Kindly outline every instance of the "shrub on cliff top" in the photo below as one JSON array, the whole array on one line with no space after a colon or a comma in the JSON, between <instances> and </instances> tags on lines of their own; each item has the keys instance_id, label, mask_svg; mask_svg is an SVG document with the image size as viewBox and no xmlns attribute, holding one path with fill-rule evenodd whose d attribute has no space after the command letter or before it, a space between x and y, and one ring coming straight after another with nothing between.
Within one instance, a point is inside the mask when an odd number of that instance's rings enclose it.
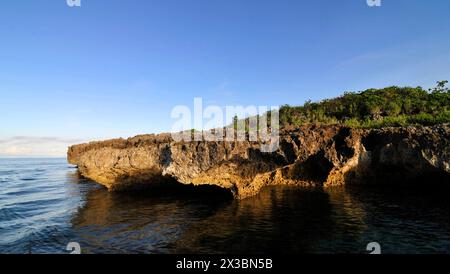
<instances>
[{"instance_id":1,"label":"shrub on cliff top","mask_svg":"<svg viewBox=\"0 0 450 274\"><path fill-rule=\"evenodd\" d=\"M293 106L285 105L280 108L280 123L282 126L287 125L298 125L310 123L329 124L344 124L351 127L372 127L401 126L418 124L419 125L431 125L450 122L450 91L446 86L448 81L439 81L436 87L427 91L420 87L400 87L394 86L381 89L370 89L360 92L346 92L343 96L332 99L328 99L318 102L307 101L303 106Z\"/></svg>"}]
</instances>

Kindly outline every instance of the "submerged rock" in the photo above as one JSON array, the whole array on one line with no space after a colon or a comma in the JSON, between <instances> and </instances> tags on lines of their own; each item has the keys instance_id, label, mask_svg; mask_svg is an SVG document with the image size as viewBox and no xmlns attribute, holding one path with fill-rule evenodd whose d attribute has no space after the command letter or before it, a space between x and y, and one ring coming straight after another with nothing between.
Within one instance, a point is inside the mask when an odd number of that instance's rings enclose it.
<instances>
[{"instance_id":1,"label":"submerged rock","mask_svg":"<svg viewBox=\"0 0 450 274\"><path fill-rule=\"evenodd\" d=\"M68 161L77 166L81 175L102 184L112 191L158 187L172 183L178 183L190 185L214 185L229 190L237 200L252 196L258 193L262 187L269 185L291 185L321 187L327 187L348 184L373 184L406 183L434 178L448 182L450 178L450 126L445 124L440 126L372 129L371 130L355 129L339 126L329 126L307 125L299 127L287 127L280 130L280 146L275 152L267 153L261 152L261 143L248 141L222 142L196 141L192 142L174 142L170 134L150 135L142 135L127 139L118 139L71 146L68 151Z\"/></svg>"}]
</instances>

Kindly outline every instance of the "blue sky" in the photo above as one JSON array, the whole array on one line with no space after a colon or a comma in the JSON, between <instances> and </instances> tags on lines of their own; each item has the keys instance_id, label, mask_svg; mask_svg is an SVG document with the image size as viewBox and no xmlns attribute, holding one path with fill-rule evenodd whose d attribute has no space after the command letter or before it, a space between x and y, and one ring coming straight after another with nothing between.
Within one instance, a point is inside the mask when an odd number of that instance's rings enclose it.
<instances>
[{"instance_id":1,"label":"blue sky","mask_svg":"<svg viewBox=\"0 0 450 274\"><path fill-rule=\"evenodd\" d=\"M171 109L178 104L192 106L194 97L203 97L204 104L229 105L262 105L301 104L308 99L317 100L337 96L345 92L392 85L404 85L430 87L438 80L450 79L450 0L382 0L382 7L369 7L364 0L311 0L307 1L229 0L82 0L82 7L69 8L64 0L2 1L0 12L0 156L47 155L63 155L66 145L82 141L169 131L174 121L170 117Z\"/></svg>"}]
</instances>

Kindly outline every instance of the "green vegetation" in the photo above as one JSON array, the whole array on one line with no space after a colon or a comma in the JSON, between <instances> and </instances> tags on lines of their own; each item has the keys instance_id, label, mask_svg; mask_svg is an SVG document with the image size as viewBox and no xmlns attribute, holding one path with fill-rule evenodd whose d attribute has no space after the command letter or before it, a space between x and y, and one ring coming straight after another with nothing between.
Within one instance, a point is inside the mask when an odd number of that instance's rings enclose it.
<instances>
[{"instance_id":1,"label":"green vegetation","mask_svg":"<svg viewBox=\"0 0 450 274\"><path fill-rule=\"evenodd\" d=\"M438 81L436 87L427 91L420 87L400 87L394 86L381 89L370 89L360 92L347 92L342 96L337 98L324 100L320 102L314 102L308 101L302 106L293 106L285 105L280 108L280 125L298 125L311 123L328 124L342 124L353 127L372 128L377 128L389 126L424 125L431 125L450 122L450 94L449 90L446 86L449 81Z\"/></svg>"}]
</instances>

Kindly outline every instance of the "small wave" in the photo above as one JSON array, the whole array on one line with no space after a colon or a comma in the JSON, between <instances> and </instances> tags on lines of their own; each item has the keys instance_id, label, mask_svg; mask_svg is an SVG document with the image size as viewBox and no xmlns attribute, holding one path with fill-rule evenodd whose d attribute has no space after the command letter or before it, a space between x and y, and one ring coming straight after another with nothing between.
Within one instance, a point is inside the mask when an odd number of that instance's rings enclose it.
<instances>
[{"instance_id":1,"label":"small wave","mask_svg":"<svg viewBox=\"0 0 450 274\"><path fill-rule=\"evenodd\" d=\"M35 193L37 191L33 189L23 189L21 190L13 190L6 192L5 192L1 194L7 196L12 197L21 196Z\"/></svg>"},{"instance_id":2,"label":"small wave","mask_svg":"<svg viewBox=\"0 0 450 274\"><path fill-rule=\"evenodd\" d=\"M34 181L38 179L36 178L22 178L19 180L26 181Z\"/></svg>"},{"instance_id":3,"label":"small wave","mask_svg":"<svg viewBox=\"0 0 450 274\"><path fill-rule=\"evenodd\" d=\"M19 174L18 173L16 170L3 170L1 171L0 172L0 176L7 176Z\"/></svg>"},{"instance_id":4,"label":"small wave","mask_svg":"<svg viewBox=\"0 0 450 274\"><path fill-rule=\"evenodd\" d=\"M17 213L14 208L11 208L3 207L1 208L0 209L0 220L2 220L2 223L5 223L4 222L21 218L23 217ZM1 225L3 226L5 224Z\"/></svg>"}]
</instances>

